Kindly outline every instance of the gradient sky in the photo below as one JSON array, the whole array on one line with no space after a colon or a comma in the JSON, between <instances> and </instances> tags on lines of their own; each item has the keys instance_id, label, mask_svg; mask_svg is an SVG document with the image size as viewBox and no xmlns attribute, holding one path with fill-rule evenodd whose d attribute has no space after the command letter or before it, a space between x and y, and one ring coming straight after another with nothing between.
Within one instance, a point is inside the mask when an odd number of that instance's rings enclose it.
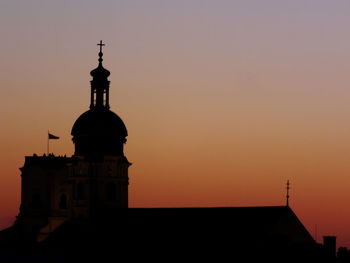
<instances>
[{"instance_id":1,"label":"gradient sky","mask_svg":"<svg viewBox=\"0 0 350 263\"><path fill-rule=\"evenodd\" d=\"M46 153L47 129L62 139L51 141L51 149L56 155L73 154L70 130L77 117L89 107L90 71L97 66L98 41L102 39L107 44L104 50L104 66L111 71L111 107L125 122L129 131L126 154L130 162L130 207L226 206L264 206L285 204L285 184L288 178L291 182L290 206L319 243L323 235L337 235L339 245L350 246L350 27L350 2L346 0L178 0L174 1L160 0L59 0L0 0L0 32L1 36L0 63L0 227L8 226L18 212L20 193L20 170L26 155Z\"/></svg>"}]
</instances>

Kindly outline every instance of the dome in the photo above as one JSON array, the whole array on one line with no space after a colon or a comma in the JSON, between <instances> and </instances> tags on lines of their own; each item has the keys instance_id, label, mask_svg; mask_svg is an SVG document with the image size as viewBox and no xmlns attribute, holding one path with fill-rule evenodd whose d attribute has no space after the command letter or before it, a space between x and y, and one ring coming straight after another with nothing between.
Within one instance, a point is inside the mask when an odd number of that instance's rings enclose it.
<instances>
[{"instance_id":1,"label":"dome","mask_svg":"<svg viewBox=\"0 0 350 263\"><path fill-rule=\"evenodd\" d=\"M108 134L120 137L124 137L128 136L126 127L123 121L118 115L113 112L109 110L104 109L102 110L89 110L82 114L75 122L72 128L71 134L74 136L91 134L98 135L108 135Z\"/></svg>"},{"instance_id":2,"label":"dome","mask_svg":"<svg viewBox=\"0 0 350 263\"><path fill-rule=\"evenodd\" d=\"M113 112L109 110L109 89L110 81L107 79L111 72L104 68L102 64L103 58L102 47L104 45L101 40L99 44L100 48L98 63L99 61L98 67L90 72L93 79L90 81L91 85L90 110L83 113L75 122L72 128L71 134L75 147L75 156L84 156L90 159L103 159L103 156L124 156L123 149L128 133L125 125L121 118Z\"/></svg>"},{"instance_id":3,"label":"dome","mask_svg":"<svg viewBox=\"0 0 350 263\"><path fill-rule=\"evenodd\" d=\"M103 109L99 110L95 109L90 109L84 113L77 119L72 128L71 134L73 137L72 139L75 145L75 155L123 155L123 145L126 141L126 138L128 134L125 124L117 114L107 109Z\"/></svg>"},{"instance_id":4,"label":"dome","mask_svg":"<svg viewBox=\"0 0 350 263\"><path fill-rule=\"evenodd\" d=\"M103 67L101 63L99 63L98 67L91 71L90 74L93 78L102 78L100 79L107 78L109 75L110 77L110 71L109 71Z\"/></svg>"}]
</instances>

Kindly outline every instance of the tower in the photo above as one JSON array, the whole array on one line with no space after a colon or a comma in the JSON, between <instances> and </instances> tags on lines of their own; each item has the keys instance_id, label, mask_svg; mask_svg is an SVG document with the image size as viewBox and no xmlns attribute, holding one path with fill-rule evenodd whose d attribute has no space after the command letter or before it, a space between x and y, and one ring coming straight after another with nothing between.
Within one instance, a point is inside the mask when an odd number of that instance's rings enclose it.
<instances>
[{"instance_id":1,"label":"tower","mask_svg":"<svg viewBox=\"0 0 350 263\"><path fill-rule=\"evenodd\" d=\"M38 239L43 240L55 229L66 221L78 219L102 219L112 215L118 215L120 208L128 208L128 168L131 164L125 156L123 151L127 135L127 129L120 117L110 110L109 101L109 71L104 68L102 64L103 59L102 46L105 45L101 42L97 69L91 70L91 93L90 108L75 121L71 132L75 150L73 157L57 156L53 154L26 156L24 165L20 168L21 172L21 200L20 211L17 221L26 231L38 234Z\"/></svg>"},{"instance_id":2,"label":"tower","mask_svg":"<svg viewBox=\"0 0 350 263\"><path fill-rule=\"evenodd\" d=\"M73 208L73 217L90 217L101 216L105 214L115 213L117 208L128 208L128 168L130 164L124 154L124 146L128 133L125 125L120 117L110 110L109 101L109 88L110 82L108 79L110 72L102 66L103 57L102 48L104 45L101 41L98 45L100 46L98 67L89 73L92 77L91 84L91 89L90 108L79 117L75 122L72 128L71 134L75 149L74 157L78 160L71 168L71 173Z\"/></svg>"},{"instance_id":3,"label":"tower","mask_svg":"<svg viewBox=\"0 0 350 263\"><path fill-rule=\"evenodd\" d=\"M114 112L110 111L109 100L109 86L110 82L108 79L110 72L103 67L102 63L103 59L102 46L105 45L100 42L99 62L98 67L90 72L90 74L93 78L91 81L91 90L90 109L81 115L76 121L73 126L71 133L75 148L75 156L83 156L87 159L92 160L102 160L104 156L124 156L123 149L124 143L126 142L127 130L123 121Z\"/></svg>"}]
</instances>

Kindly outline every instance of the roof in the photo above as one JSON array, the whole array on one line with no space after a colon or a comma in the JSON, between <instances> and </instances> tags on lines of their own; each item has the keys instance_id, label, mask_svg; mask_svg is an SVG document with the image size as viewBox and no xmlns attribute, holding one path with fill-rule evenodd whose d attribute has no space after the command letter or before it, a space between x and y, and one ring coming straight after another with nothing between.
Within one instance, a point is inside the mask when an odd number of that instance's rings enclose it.
<instances>
[{"instance_id":1,"label":"roof","mask_svg":"<svg viewBox=\"0 0 350 263\"><path fill-rule=\"evenodd\" d=\"M211 259L212 262L224 262L242 258L247 259L243 262L252 262L274 258L287 263L286 259L296 262L310 258L315 262L315 256L319 255L318 247L314 240L296 216L290 207L284 206L274 206L272 207L226 207L204 208L133 208L117 210L115 215L105 215L97 220L87 221L69 221L59 227L43 242L39 244L38 253L45 251L51 257L59 256L65 259L87 259L104 257L106 262L112 258L142 259L146 260L167 262L177 260L181 262L188 260L196 262Z\"/></svg>"},{"instance_id":2,"label":"roof","mask_svg":"<svg viewBox=\"0 0 350 263\"><path fill-rule=\"evenodd\" d=\"M87 135L104 135L102 136L111 135L125 137L128 135L126 127L124 123L120 117L113 112L107 109L102 109L98 110L94 108L93 110L89 110L80 115L73 125L71 132L72 136Z\"/></svg>"},{"instance_id":3,"label":"roof","mask_svg":"<svg viewBox=\"0 0 350 263\"><path fill-rule=\"evenodd\" d=\"M145 226L156 228L160 226L177 229L186 229L189 231L194 231L198 230L212 234L219 233L237 239L261 240L276 237L285 239L292 243L303 244L313 244L315 241L289 206L263 206L261 207L223 207L201 208L134 208L128 209L127 219L132 224L136 224L141 221L141 228Z\"/></svg>"},{"instance_id":4,"label":"roof","mask_svg":"<svg viewBox=\"0 0 350 263\"><path fill-rule=\"evenodd\" d=\"M24 167L37 166L39 166L43 168L60 168L64 167L69 163L71 163L74 159L75 158L64 156L56 156L52 154L40 156L39 156L35 154L32 156L26 156L25 159Z\"/></svg>"},{"instance_id":5,"label":"roof","mask_svg":"<svg viewBox=\"0 0 350 263\"><path fill-rule=\"evenodd\" d=\"M133 208L117 210L115 214L106 214L91 225L81 227L76 223L69 223L60 230L61 234L65 232L76 231L80 233L84 232L85 227L89 228L88 233L92 229L97 233L108 233L128 236L129 238L139 240L145 237L151 237L162 240L181 238L192 238L198 241L202 238L211 242L214 240L228 240L231 244L251 246L253 245L258 246L267 242L283 242L296 245L310 245L315 244L315 241L294 213L290 207L284 206L271 206L269 207L225 207L203 208Z\"/></svg>"}]
</instances>

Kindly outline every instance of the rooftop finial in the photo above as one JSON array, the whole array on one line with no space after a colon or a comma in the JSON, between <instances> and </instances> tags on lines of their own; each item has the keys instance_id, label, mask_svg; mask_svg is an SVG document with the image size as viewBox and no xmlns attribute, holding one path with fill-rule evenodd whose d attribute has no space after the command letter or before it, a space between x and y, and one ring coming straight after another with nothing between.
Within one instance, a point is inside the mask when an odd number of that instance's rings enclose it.
<instances>
[{"instance_id":1,"label":"rooftop finial","mask_svg":"<svg viewBox=\"0 0 350 263\"><path fill-rule=\"evenodd\" d=\"M99 41L101 42L96 45L100 46L100 50L98 56L99 54L99 60L98 60L101 64L103 60L102 58L103 54L102 51L102 47L106 45L102 43L102 40Z\"/></svg>"},{"instance_id":2,"label":"rooftop finial","mask_svg":"<svg viewBox=\"0 0 350 263\"><path fill-rule=\"evenodd\" d=\"M288 208L289 204L289 196L290 198L289 194L290 186L290 182L291 181L287 180L286 189L287 190L286 195L286 205Z\"/></svg>"},{"instance_id":3,"label":"rooftop finial","mask_svg":"<svg viewBox=\"0 0 350 263\"><path fill-rule=\"evenodd\" d=\"M100 53L102 53L102 47L106 45L102 43L102 40L100 40L100 43L96 45L100 46Z\"/></svg>"}]
</instances>

